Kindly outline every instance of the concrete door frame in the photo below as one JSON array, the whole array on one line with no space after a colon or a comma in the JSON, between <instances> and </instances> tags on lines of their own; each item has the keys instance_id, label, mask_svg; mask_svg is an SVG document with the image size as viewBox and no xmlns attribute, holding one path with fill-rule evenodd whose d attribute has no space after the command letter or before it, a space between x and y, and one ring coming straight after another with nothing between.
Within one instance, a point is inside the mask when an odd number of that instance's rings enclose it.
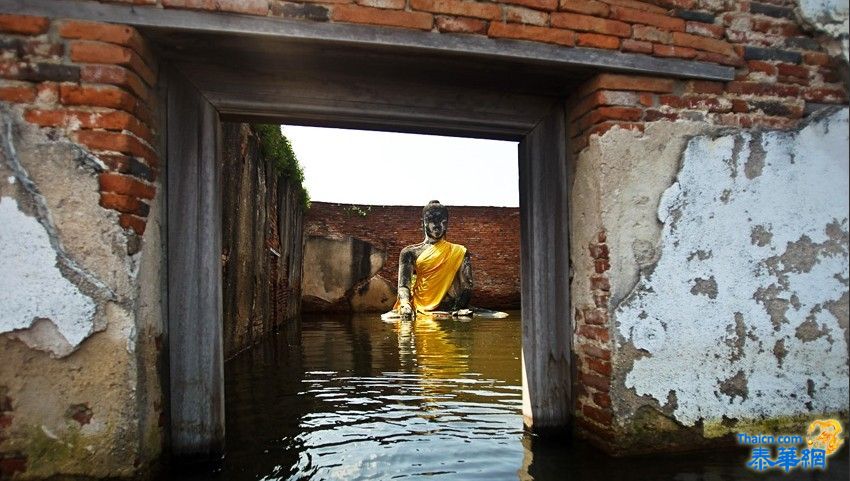
<instances>
[{"instance_id":1,"label":"concrete door frame","mask_svg":"<svg viewBox=\"0 0 850 481\"><path fill-rule=\"evenodd\" d=\"M221 246L220 153L220 114L182 72L170 68L168 77L167 130L167 208L169 303L169 354L171 394L171 444L173 454L183 457L215 457L224 451L224 396L221 311L222 299L219 258ZM565 99L550 100L549 107L531 130L521 137L518 151L521 224L522 336L523 415L526 426L537 431L569 431L572 416L571 393L571 337L569 299L569 256L567 152ZM334 125L331 110L322 124ZM357 127L356 120L347 117L344 125ZM476 132L464 126L465 136ZM492 137L492 131L484 131L481 137Z\"/></svg>"},{"instance_id":2,"label":"concrete door frame","mask_svg":"<svg viewBox=\"0 0 850 481\"><path fill-rule=\"evenodd\" d=\"M168 90L164 104L167 209L168 311L172 452L179 456L215 457L224 447L221 268L220 264L221 204L219 192L220 122L249 120L519 140L523 333L523 415L534 430L568 429L572 415L570 365L572 335L569 304L569 175L565 99L590 75L603 71L725 81L733 80L734 69L706 63L582 48L563 48L539 43L433 33L360 25L293 21L219 13L141 8L82 0L1 0L7 13L83 19L133 25L153 44L159 56L170 64L159 82Z\"/></svg>"}]
</instances>

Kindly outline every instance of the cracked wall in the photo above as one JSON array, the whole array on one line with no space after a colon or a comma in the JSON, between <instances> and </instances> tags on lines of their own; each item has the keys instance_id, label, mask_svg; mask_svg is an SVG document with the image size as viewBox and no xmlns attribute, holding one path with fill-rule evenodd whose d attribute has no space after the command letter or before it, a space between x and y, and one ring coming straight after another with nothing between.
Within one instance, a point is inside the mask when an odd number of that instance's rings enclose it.
<instances>
[{"instance_id":1,"label":"cracked wall","mask_svg":"<svg viewBox=\"0 0 850 481\"><path fill-rule=\"evenodd\" d=\"M729 132L698 136L688 141L675 182L649 203L657 205L658 242L653 243L650 236L636 236L631 245L646 241L646 249L619 250L627 259L616 259L618 249L612 249L611 303L615 344L612 398L620 428L634 432L634 443L653 436L637 431L676 432L679 438L695 442L732 432L739 426L779 419L794 425L793 419L826 414L848 415L848 155L847 108L820 115L797 131ZM608 195L601 210L603 219L618 211L634 211L635 197L625 203ZM631 239L634 228L649 220L645 211L617 229ZM647 407L655 419L646 424ZM637 266L640 281L631 281ZM609 242L617 242L609 227Z\"/></svg>"},{"instance_id":2,"label":"cracked wall","mask_svg":"<svg viewBox=\"0 0 850 481\"><path fill-rule=\"evenodd\" d=\"M100 159L58 133L44 130L23 121L20 109L4 106L0 108L0 226L0 353L0 389L3 421L0 425L0 459L13 464L21 479L42 479L59 474L68 476L129 477L158 457L163 437L159 418L162 408L157 340L162 337L162 263L158 200L153 202L145 240L118 225L119 213L101 208L98 176L105 167Z\"/></svg>"}]
</instances>

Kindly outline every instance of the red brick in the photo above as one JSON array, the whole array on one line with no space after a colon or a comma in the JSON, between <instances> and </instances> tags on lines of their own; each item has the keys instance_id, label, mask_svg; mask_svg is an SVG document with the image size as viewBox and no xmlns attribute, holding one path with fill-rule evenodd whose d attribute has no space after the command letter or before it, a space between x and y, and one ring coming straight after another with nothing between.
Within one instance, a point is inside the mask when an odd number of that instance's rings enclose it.
<instances>
[{"instance_id":1,"label":"red brick","mask_svg":"<svg viewBox=\"0 0 850 481\"><path fill-rule=\"evenodd\" d=\"M156 75L137 53L128 48L113 44L92 41L80 40L72 42L71 49L71 60L82 63L108 64L121 65L129 67L150 86L155 85L156 79Z\"/></svg>"},{"instance_id":2,"label":"red brick","mask_svg":"<svg viewBox=\"0 0 850 481\"><path fill-rule=\"evenodd\" d=\"M732 112L737 113L747 113L750 109L748 104L746 101L739 99L732 99Z\"/></svg>"},{"instance_id":3,"label":"red brick","mask_svg":"<svg viewBox=\"0 0 850 481\"><path fill-rule=\"evenodd\" d=\"M604 307L606 310L608 307L608 302L612 297L607 294L593 293L593 303L598 307ZM609 262L605 260L597 261L598 262ZM604 270L608 271L609 267L607 267Z\"/></svg>"},{"instance_id":4,"label":"red brick","mask_svg":"<svg viewBox=\"0 0 850 481\"><path fill-rule=\"evenodd\" d=\"M644 112L644 121L648 122L652 122L660 120L667 120L674 121L678 119L679 115L674 112L664 112L654 109L650 109Z\"/></svg>"},{"instance_id":5,"label":"red brick","mask_svg":"<svg viewBox=\"0 0 850 481\"><path fill-rule=\"evenodd\" d=\"M580 344L579 351L587 356L607 361L611 359L611 353L609 349L599 347L589 344Z\"/></svg>"},{"instance_id":6,"label":"red brick","mask_svg":"<svg viewBox=\"0 0 850 481\"><path fill-rule=\"evenodd\" d=\"M610 291L610 283L607 277L603 276L591 276L591 282L590 286L592 290L597 290Z\"/></svg>"},{"instance_id":7,"label":"red brick","mask_svg":"<svg viewBox=\"0 0 850 481\"><path fill-rule=\"evenodd\" d=\"M777 69L779 74L785 76L795 77L803 79L808 79L810 75L810 70L806 67L789 64L782 63L777 65Z\"/></svg>"},{"instance_id":8,"label":"red brick","mask_svg":"<svg viewBox=\"0 0 850 481\"><path fill-rule=\"evenodd\" d=\"M611 406L611 402L610 395L607 393L601 392L597 392L592 395L593 402L598 406L602 408L608 408Z\"/></svg>"},{"instance_id":9,"label":"red brick","mask_svg":"<svg viewBox=\"0 0 850 481\"><path fill-rule=\"evenodd\" d=\"M609 342L609 333L607 328L588 325L578 326L577 333L581 336L590 339L596 340L602 342Z\"/></svg>"},{"instance_id":10,"label":"red brick","mask_svg":"<svg viewBox=\"0 0 850 481\"><path fill-rule=\"evenodd\" d=\"M630 25L626 23L613 20L608 20L590 16L571 13L559 13L551 13L551 23L554 27L570 29L579 31L623 37L627 37L631 36L632 30Z\"/></svg>"},{"instance_id":11,"label":"red brick","mask_svg":"<svg viewBox=\"0 0 850 481\"><path fill-rule=\"evenodd\" d=\"M356 4L364 6L378 8L390 9L403 10L406 4L406 0L356 0Z\"/></svg>"},{"instance_id":12,"label":"red brick","mask_svg":"<svg viewBox=\"0 0 850 481\"><path fill-rule=\"evenodd\" d=\"M597 259L593 261L596 274L601 274L605 272L610 269L610 265L609 260L605 259Z\"/></svg>"},{"instance_id":13,"label":"red brick","mask_svg":"<svg viewBox=\"0 0 850 481\"><path fill-rule=\"evenodd\" d=\"M610 105L635 106L639 105L639 97L635 92L604 90L599 90L594 93L585 97L571 108L569 119L574 120L582 116L592 109L596 108L602 105Z\"/></svg>"},{"instance_id":14,"label":"red brick","mask_svg":"<svg viewBox=\"0 0 850 481\"><path fill-rule=\"evenodd\" d=\"M611 425L612 421L612 415L610 412L587 405L582 407L582 413L585 417L589 418L594 421L607 426Z\"/></svg>"},{"instance_id":15,"label":"red brick","mask_svg":"<svg viewBox=\"0 0 850 481\"><path fill-rule=\"evenodd\" d=\"M0 85L0 101L3 101L17 103L29 103L34 101L36 97L36 91L34 87L30 85Z\"/></svg>"},{"instance_id":16,"label":"red brick","mask_svg":"<svg viewBox=\"0 0 850 481\"><path fill-rule=\"evenodd\" d=\"M0 14L0 32L15 34L30 35L36 35L44 33L49 29L50 22L47 18L36 16Z\"/></svg>"},{"instance_id":17,"label":"red brick","mask_svg":"<svg viewBox=\"0 0 850 481\"><path fill-rule=\"evenodd\" d=\"M134 215L126 214L120 214L119 217L119 224L125 229L132 229L135 233L139 235L143 235L145 231L146 225L146 221L143 219Z\"/></svg>"},{"instance_id":18,"label":"red brick","mask_svg":"<svg viewBox=\"0 0 850 481\"><path fill-rule=\"evenodd\" d=\"M688 109L703 110L711 112L724 112L731 110L731 104L722 102L715 97L703 95L692 95L680 96L668 95L659 97L660 104L679 109Z\"/></svg>"},{"instance_id":19,"label":"red brick","mask_svg":"<svg viewBox=\"0 0 850 481\"><path fill-rule=\"evenodd\" d=\"M138 106L138 100L126 91L113 87L102 87L86 85L82 86L74 84L62 84L60 87L60 102L65 105L72 105L98 107L104 107L122 110L131 113L135 113Z\"/></svg>"},{"instance_id":20,"label":"red brick","mask_svg":"<svg viewBox=\"0 0 850 481\"><path fill-rule=\"evenodd\" d=\"M613 36L589 33L582 33L577 36L576 45L582 47L617 50L620 46L620 38Z\"/></svg>"},{"instance_id":21,"label":"red brick","mask_svg":"<svg viewBox=\"0 0 850 481\"><path fill-rule=\"evenodd\" d=\"M268 11L268 0L161 0L163 7L170 8L175 8L201 10L229 12L240 13L265 16Z\"/></svg>"},{"instance_id":22,"label":"red brick","mask_svg":"<svg viewBox=\"0 0 850 481\"><path fill-rule=\"evenodd\" d=\"M332 21L378 25L425 30L430 30L433 25L433 17L430 13L419 12L395 11L352 5L340 5L333 8Z\"/></svg>"},{"instance_id":23,"label":"red brick","mask_svg":"<svg viewBox=\"0 0 850 481\"><path fill-rule=\"evenodd\" d=\"M0 475L5 479L11 479L15 478L16 473L23 473L27 471L27 467L28 457L24 455L7 455L0 457Z\"/></svg>"},{"instance_id":24,"label":"red brick","mask_svg":"<svg viewBox=\"0 0 850 481\"><path fill-rule=\"evenodd\" d=\"M607 4L631 8L636 10L640 10L664 15L667 13L667 9L649 3L632 0L604 0Z\"/></svg>"},{"instance_id":25,"label":"red brick","mask_svg":"<svg viewBox=\"0 0 850 481\"><path fill-rule=\"evenodd\" d=\"M826 66L830 65L830 59L828 55L824 53L818 52L805 52L802 54L804 63L811 65Z\"/></svg>"},{"instance_id":26,"label":"red brick","mask_svg":"<svg viewBox=\"0 0 850 481\"><path fill-rule=\"evenodd\" d=\"M639 96L639 103L646 107L651 107L657 105L657 96L652 94L646 93L641 93ZM604 241L599 241L602 242Z\"/></svg>"},{"instance_id":27,"label":"red brick","mask_svg":"<svg viewBox=\"0 0 850 481\"><path fill-rule=\"evenodd\" d=\"M610 378L611 372L611 366L610 362L601 361L590 357L584 360L589 369L602 375Z\"/></svg>"},{"instance_id":28,"label":"red brick","mask_svg":"<svg viewBox=\"0 0 850 481\"><path fill-rule=\"evenodd\" d=\"M802 97L807 101L821 103L842 103L847 101L847 93L841 88L810 88L802 90Z\"/></svg>"},{"instance_id":29,"label":"red brick","mask_svg":"<svg viewBox=\"0 0 850 481\"><path fill-rule=\"evenodd\" d=\"M698 51L694 59L698 61L709 62L730 66L737 67L744 65L743 59L738 56L726 56L711 52Z\"/></svg>"},{"instance_id":30,"label":"red brick","mask_svg":"<svg viewBox=\"0 0 850 481\"><path fill-rule=\"evenodd\" d=\"M132 135L127 134L104 131L81 130L75 134L79 143L84 144L93 150L118 152L145 159L148 165L154 168L158 168L158 158L155 152L149 147Z\"/></svg>"},{"instance_id":31,"label":"red brick","mask_svg":"<svg viewBox=\"0 0 850 481\"><path fill-rule=\"evenodd\" d=\"M596 309L588 309L583 313L583 317L586 324L591 325L605 325L608 320L607 309L594 308Z\"/></svg>"},{"instance_id":32,"label":"red brick","mask_svg":"<svg viewBox=\"0 0 850 481\"><path fill-rule=\"evenodd\" d=\"M719 39L723 38L725 30L722 26L698 22L688 21L685 28L685 32L692 34Z\"/></svg>"},{"instance_id":33,"label":"red brick","mask_svg":"<svg viewBox=\"0 0 850 481\"><path fill-rule=\"evenodd\" d=\"M469 17L487 19L498 19L501 15L501 10L498 5L491 3L484 3L473 1L451 0L409 0L410 9L425 11L435 13L448 14Z\"/></svg>"},{"instance_id":34,"label":"red brick","mask_svg":"<svg viewBox=\"0 0 850 481\"><path fill-rule=\"evenodd\" d=\"M560 0L559 10L568 11L601 17L607 17L609 13L609 7L607 4L600 1L590 0Z\"/></svg>"},{"instance_id":35,"label":"red brick","mask_svg":"<svg viewBox=\"0 0 850 481\"><path fill-rule=\"evenodd\" d=\"M624 39L621 44L622 51L626 52L630 52L646 54L651 54L653 50L653 47L651 43L642 41L628 39Z\"/></svg>"},{"instance_id":36,"label":"red brick","mask_svg":"<svg viewBox=\"0 0 850 481\"><path fill-rule=\"evenodd\" d=\"M30 109L24 114L27 121L43 126L60 127L67 127L75 125L79 127L92 129L97 128L108 130L127 130L148 142L152 142L152 134L148 128L131 115L123 111L99 112L72 110L56 110Z\"/></svg>"},{"instance_id":37,"label":"red brick","mask_svg":"<svg viewBox=\"0 0 850 481\"><path fill-rule=\"evenodd\" d=\"M514 6L505 6L502 8L505 22L518 23L542 26L546 26L549 21L549 13L524 7Z\"/></svg>"},{"instance_id":38,"label":"red brick","mask_svg":"<svg viewBox=\"0 0 850 481\"><path fill-rule=\"evenodd\" d=\"M620 90L646 92L668 93L673 91L675 82L671 79L633 75L609 74L599 74L585 84L579 89L578 96L582 97L598 90Z\"/></svg>"},{"instance_id":39,"label":"red brick","mask_svg":"<svg viewBox=\"0 0 850 481\"><path fill-rule=\"evenodd\" d=\"M689 59L696 57L697 50L686 47L655 44L653 46L653 54L660 57L669 57Z\"/></svg>"},{"instance_id":40,"label":"red brick","mask_svg":"<svg viewBox=\"0 0 850 481\"><path fill-rule=\"evenodd\" d=\"M156 193L156 187L144 183L132 177L120 174L112 173L101 173L99 176L99 184L101 192L109 192L131 196L144 199L153 199Z\"/></svg>"},{"instance_id":41,"label":"red brick","mask_svg":"<svg viewBox=\"0 0 850 481\"><path fill-rule=\"evenodd\" d=\"M145 102L150 104L153 101L150 89L144 83L135 73L126 68L116 65L83 65L81 69L80 77L82 82L109 84L125 88L133 93Z\"/></svg>"},{"instance_id":42,"label":"red brick","mask_svg":"<svg viewBox=\"0 0 850 481\"><path fill-rule=\"evenodd\" d=\"M557 9L558 5L558 0L501 0L499 3L519 5L540 10L549 11L553 11Z\"/></svg>"},{"instance_id":43,"label":"red brick","mask_svg":"<svg viewBox=\"0 0 850 481\"><path fill-rule=\"evenodd\" d=\"M591 244L589 247L589 252L591 257L595 259L609 259L609 252L608 248L606 244ZM639 119L639 114L640 110L636 109L629 109L632 110L637 110L638 114L637 116ZM624 120L638 120L636 119L621 119Z\"/></svg>"},{"instance_id":44,"label":"red brick","mask_svg":"<svg viewBox=\"0 0 850 481\"><path fill-rule=\"evenodd\" d=\"M789 37L798 36L802 33L794 22L785 20L759 18L755 17L751 19L751 30L757 32L763 33L770 36Z\"/></svg>"},{"instance_id":45,"label":"red brick","mask_svg":"<svg viewBox=\"0 0 850 481\"><path fill-rule=\"evenodd\" d=\"M105 208L115 210L124 213L138 215L143 217L147 216L149 210L149 206L135 197L106 192L100 194L100 205Z\"/></svg>"},{"instance_id":46,"label":"red brick","mask_svg":"<svg viewBox=\"0 0 850 481\"><path fill-rule=\"evenodd\" d=\"M684 91L687 93L701 93L721 95L724 93L725 88L722 82L698 80L691 80L684 83Z\"/></svg>"},{"instance_id":47,"label":"red brick","mask_svg":"<svg viewBox=\"0 0 850 481\"><path fill-rule=\"evenodd\" d=\"M674 45L686 47L717 53L726 56L732 56L737 55L730 44L724 41L680 32L673 32L672 37L672 42Z\"/></svg>"},{"instance_id":48,"label":"red brick","mask_svg":"<svg viewBox=\"0 0 850 481\"><path fill-rule=\"evenodd\" d=\"M446 16L435 16L435 23L438 30L442 32L465 33L486 34L487 28L487 23L479 19L454 17Z\"/></svg>"},{"instance_id":49,"label":"red brick","mask_svg":"<svg viewBox=\"0 0 850 481\"><path fill-rule=\"evenodd\" d=\"M136 29L128 26L85 21L67 20L62 23L59 33L64 38L95 41L116 44L130 48L138 54L150 67L156 67L153 55L147 47L145 42Z\"/></svg>"},{"instance_id":50,"label":"red brick","mask_svg":"<svg viewBox=\"0 0 850 481\"><path fill-rule=\"evenodd\" d=\"M576 34L572 31L568 30L516 24L509 24L498 22L491 22L488 31L488 36L493 37L536 41L557 44L567 46L574 46Z\"/></svg>"},{"instance_id":51,"label":"red brick","mask_svg":"<svg viewBox=\"0 0 850 481\"><path fill-rule=\"evenodd\" d=\"M599 375L585 372L580 372L579 377L580 383L584 384L593 388L599 391L605 392L609 392L610 388L610 379L603 377Z\"/></svg>"},{"instance_id":52,"label":"red brick","mask_svg":"<svg viewBox=\"0 0 850 481\"><path fill-rule=\"evenodd\" d=\"M655 43L669 44L672 40L672 33L660 30L654 27L641 25L634 25L632 28L634 39Z\"/></svg>"},{"instance_id":53,"label":"red brick","mask_svg":"<svg viewBox=\"0 0 850 481\"><path fill-rule=\"evenodd\" d=\"M681 19L675 18L660 14L635 9L616 6L611 7L610 17L631 23L635 23L654 26L673 31L685 31L685 21Z\"/></svg>"},{"instance_id":54,"label":"red brick","mask_svg":"<svg viewBox=\"0 0 850 481\"><path fill-rule=\"evenodd\" d=\"M778 72L777 68L775 65L768 62L755 60L747 61L747 67L749 71L754 72L758 72L763 73L769 76L776 76Z\"/></svg>"},{"instance_id":55,"label":"red brick","mask_svg":"<svg viewBox=\"0 0 850 481\"><path fill-rule=\"evenodd\" d=\"M735 94L756 95L784 97L797 97L800 93L800 87L782 84L770 83L750 82L732 81L727 84L727 92Z\"/></svg>"}]
</instances>

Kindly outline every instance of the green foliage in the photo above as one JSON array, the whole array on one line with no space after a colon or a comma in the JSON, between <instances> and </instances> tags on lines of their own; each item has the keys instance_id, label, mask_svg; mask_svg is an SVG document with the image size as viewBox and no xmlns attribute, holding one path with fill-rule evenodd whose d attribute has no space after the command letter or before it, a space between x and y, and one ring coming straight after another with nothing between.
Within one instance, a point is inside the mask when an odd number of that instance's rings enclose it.
<instances>
[{"instance_id":1,"label":"green foliage","mask_svg":"<svg viewBox=\"0 0 850 481\"><path fill-rule=\"evenodd\" d=\"M279 125L255 124L251 126L258 136L264 158L272 162L279 175L293 183L300 192L302 207L306 210L310 205L309 195L304 185L304 176L303 169L300 165L289 141L281 132Z\"/></svg>"},{"instance_id":2,"label":"green foliage","mask_svg":"<svg viewBox=\"0 0 850 481\"><path fill-rule=\"evenodd\" d=\"M364 209L356 205L350 205L344 209L351 215L356 215L362 217L366 217L371 211L371 206L366 206Z\"/></svg>"}]
</instances>

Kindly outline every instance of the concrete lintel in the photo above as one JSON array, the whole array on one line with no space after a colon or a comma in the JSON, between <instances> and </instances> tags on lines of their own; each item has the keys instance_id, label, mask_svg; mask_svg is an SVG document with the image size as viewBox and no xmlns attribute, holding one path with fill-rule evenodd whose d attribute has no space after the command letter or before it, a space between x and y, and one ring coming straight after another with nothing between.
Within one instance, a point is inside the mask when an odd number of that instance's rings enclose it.
<instances>
[{"instance_id":1,"label":"concrete lintel","mask_svg":"<svg viewBox=\"0 0 850 481\"><path fill-rule=\"evenodd\" d=\"M568 48L525 41L495 39L473 36L411 31L395 28L347 24L298 21L215 12L208 12L106 4L84 0L0 0L0 12L74 18L133 25L138 27L202 33L225 33L252 36L270 37L295 41L326 42L344 45L436 54L456 55L572 69L593 69L631 73L711 80L730 81L734 79L734 68L704 62L656 58L651 56L582 48Z\"/></svg>"}]
</instances>

